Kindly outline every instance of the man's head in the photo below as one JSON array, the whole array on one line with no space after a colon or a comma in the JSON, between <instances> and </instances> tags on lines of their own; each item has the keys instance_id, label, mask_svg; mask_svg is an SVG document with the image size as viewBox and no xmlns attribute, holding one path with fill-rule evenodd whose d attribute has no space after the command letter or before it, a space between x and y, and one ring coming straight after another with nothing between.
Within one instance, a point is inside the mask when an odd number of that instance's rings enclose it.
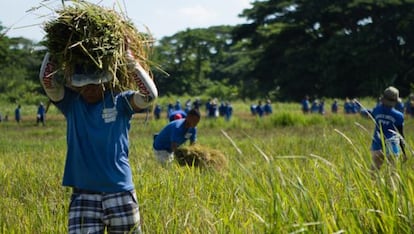
<instances>
[{"instance_id":1,"label":"man's head","mask_svg":"<svg viewBox=\"0 0 414 234\"><path fill-rule=\"evenodd\" d=\"M187 128L190 127L194 128L195 127L196 127L199 122L201 117L200 112L196 109L191 109L188 113L186 119L185 124Z\"/></svg>"},{"instance_id":2,"label":"man's head","mask_svg":"<svg viewBox=\"0 0 414 234\"><path fill-rule=\"evenodd\" d=\"M389 87L385 89L382 97L382 101L383 105L389 107L393 107L397 104L399 97L399 90L396 88L392 86Z\"/></svg>"}]
</instances>

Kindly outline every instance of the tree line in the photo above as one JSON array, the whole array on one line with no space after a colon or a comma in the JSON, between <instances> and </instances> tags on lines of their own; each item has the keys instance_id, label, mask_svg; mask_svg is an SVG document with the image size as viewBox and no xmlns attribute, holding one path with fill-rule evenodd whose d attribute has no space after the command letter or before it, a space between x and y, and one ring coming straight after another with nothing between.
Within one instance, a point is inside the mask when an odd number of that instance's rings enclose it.
<instances>
[{"instance_id":1,"label":"tree line","mask_svg":"<svg viewBox=\"0 0 414 234\"><path fill-rule=\"evenodd\" d=\"M228 99L238 99L267 98L284 101L300 100L306 95L310 96L343 98L347 97L378 96L385 87L393 85L399 88L402 96L408 95L414 88L414 0L360 0L346 1L338 0L302 1L285 0L262 0L253 2L249 8L240 13L240 17L245 19L246 23L234 26L222 25L196 29L188 29L157 40L150 58L153 73L161 95L205 95ZM3 34L7 30L0 24L0 91L3 99L14 102L22 99L28 101L33 100L42 92L38 80L38 72L44 52L41 41L36 43L24 38L10 38Z\"/></svg>"}]
</instances>

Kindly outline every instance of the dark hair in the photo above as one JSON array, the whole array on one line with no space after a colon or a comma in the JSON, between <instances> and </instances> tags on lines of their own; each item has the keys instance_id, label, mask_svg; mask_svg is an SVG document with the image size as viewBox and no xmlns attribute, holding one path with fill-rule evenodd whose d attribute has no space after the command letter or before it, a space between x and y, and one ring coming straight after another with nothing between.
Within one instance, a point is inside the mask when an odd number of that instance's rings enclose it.
<instances>
[{"instance_id":1,"label":"dark hair","mask_svg":"<svg viewBox=\"0 0 414 234\"><path fill-rule=\"evenodd\" d=\"M201 117L200 113L198 109L192 109L188 112L188 116L189 115L197 116L198 118L202 118Z\"/></svg>"}]
</instances>

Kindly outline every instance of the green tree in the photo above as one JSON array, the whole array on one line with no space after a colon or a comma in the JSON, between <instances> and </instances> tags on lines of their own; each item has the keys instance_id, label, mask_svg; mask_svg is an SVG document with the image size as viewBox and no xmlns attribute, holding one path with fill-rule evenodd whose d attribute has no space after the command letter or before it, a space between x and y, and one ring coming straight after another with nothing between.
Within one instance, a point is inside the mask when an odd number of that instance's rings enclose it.
<instances>
[{"instance_id":1,"label":"green tree","mask_svg":"<svg viewBox=\"0 0 414 234\"><path fill-rule=\"evenodd\" d=\"M398 86L404 94L408 92L409 85L413 77L414 60L413 55L413 24L413 1L405 1L391 0L387 1L361 0L348 1L334 0L313 1L309 0L295 1L288 0L282 1L268 0L254 2L251 9L244 10L241 16L246 18L249 23L241 25L234 31L234 40L239 41L247 41L249 50L258 50L258 54L251 58L256 66L249 75L257 80L255 89L270 92L277 90L284 99L301 99L305 94L325 96L353 96L376 95L386 86L392 84Z\"/></svg>"},{"instance_id":2,"label":"green tree","mask_svg":"<svg viewBox=\"0 0 414 234\"><path fill-rule=\"evenodd\" d=\"M205 29L188 29L168 37L162 38L156 47L153 60L159 65L162 71L156 69L154 72L159 89L167 94L176 94L180 95L185 94L194 95L198 95L212 85L234 85L235 81L233 74L234 70L230 67L238 61L233 57L232 46L232 38L231 34L232 30L232 26L218 26ZM230 88L231 91L234 92L234 88Z\"/></svg>"},{"instance_id":3,"label":"green tree","mask_svg":"<svg viewBox=\"0 0 414 234\"><path fill-rule=\"evenodd\" d=\"M40 45L34 43L30 40L21 37L15 38L9 38L4 34L5 29L0 25L0 30L1 34L0 41L0 93L4 94L0 97L7 101L13 102L22 101L35 103L37 99L32 97L41 92L40 85L38 81L38 73L41 62L41 56L39 51Z\"/></svg>"}]
</instances>

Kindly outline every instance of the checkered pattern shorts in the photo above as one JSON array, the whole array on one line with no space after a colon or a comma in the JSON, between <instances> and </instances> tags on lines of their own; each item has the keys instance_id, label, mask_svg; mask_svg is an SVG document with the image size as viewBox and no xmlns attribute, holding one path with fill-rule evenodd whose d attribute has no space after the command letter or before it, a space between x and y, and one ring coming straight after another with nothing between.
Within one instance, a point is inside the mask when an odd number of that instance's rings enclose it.
<instances>
[{"instance_id":1,"label":"checkered pattern shorts","mask_svg":"<svg viewBox=\"0 0 414 234\"><path fill-rule=\"evenodd\" d=\"M141 229L139 209L136 197L135 191L125 191L127 192L94 194L84 193L79 193L73 192L69 209L69 218L68 229L70 234L81 234L86 233L90 234L95 233L104 233L106 231L111 234L126 233L141 233Z\"/></svg>"}]
</instances>

